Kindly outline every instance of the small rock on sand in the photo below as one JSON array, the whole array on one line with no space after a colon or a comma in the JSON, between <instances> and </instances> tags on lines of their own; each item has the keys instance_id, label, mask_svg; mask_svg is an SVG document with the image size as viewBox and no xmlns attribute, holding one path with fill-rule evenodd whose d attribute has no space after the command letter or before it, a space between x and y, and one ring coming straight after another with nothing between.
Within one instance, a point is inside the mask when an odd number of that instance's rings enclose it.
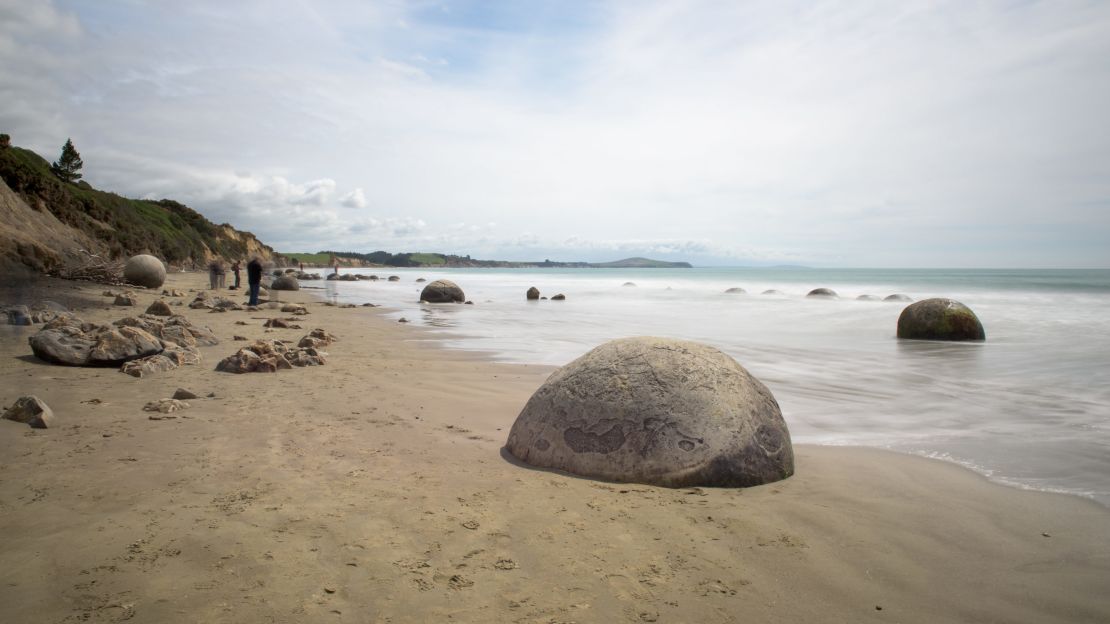
<instances>
[{"instance_id":1,"label":"small rock on sand","mask_svg":"<svg viewBox=\"0 0 1110 624\"><path fill-rule=\"evenodd\" d=\"M197 399L198 397L196 394L183 388L178 388L175 392L171 398L179 400L184 400Z\"/></svg>"},{"instance_id":2,"label":"small rock on sand","mask_svg":"<svg viewBox=\"0 0 1110 624\"><path fill-rule=\"evenodd\" d=\"M31 395L21 397L3 413L3 418L30 425L33 428L47 428L53 420L53 412L44 402L35 396Z\"/></svg>"},{"instance_id":3,"label":"small rock on sand","mask_svg":"<svg viewBox=\"0 0 1110 624\"><path fill-rule=\"evenodd\" d=\"M164 414L172 413L178 411L189 408L189 404L183 401L176 399L161 399L157 401L148 402L143 408L144 411L157 412Z\"/></svg>"}]
</instances>

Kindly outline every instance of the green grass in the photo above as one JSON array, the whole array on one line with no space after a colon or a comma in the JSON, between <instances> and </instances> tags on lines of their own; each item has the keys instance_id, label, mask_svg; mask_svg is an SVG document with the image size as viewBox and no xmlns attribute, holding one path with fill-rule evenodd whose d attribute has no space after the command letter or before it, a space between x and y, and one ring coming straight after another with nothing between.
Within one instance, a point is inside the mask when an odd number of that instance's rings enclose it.
<instances>
[{"instance_id":1,"label":"green grass","mask_svg":"<svg viewBox=\"0 0 1110 624\"><path fill-rule=\"evenodd\" d=\"M414 263L424 266L438 266L446 263L444 257L438 254L430 253L413 253L409 255L409 260Z\"/></svg>"},{"instance_id":2,"label":"green grass","mask_svg":"<svg viewBox=\"0 0 1110 624\"><path fill-rule=\"evenodd\" d=\"M325 253L287 253L283 252L282 255L295 261L301 263L326 266L330 264L332 255Z\"/></svg>"}]
</instances>

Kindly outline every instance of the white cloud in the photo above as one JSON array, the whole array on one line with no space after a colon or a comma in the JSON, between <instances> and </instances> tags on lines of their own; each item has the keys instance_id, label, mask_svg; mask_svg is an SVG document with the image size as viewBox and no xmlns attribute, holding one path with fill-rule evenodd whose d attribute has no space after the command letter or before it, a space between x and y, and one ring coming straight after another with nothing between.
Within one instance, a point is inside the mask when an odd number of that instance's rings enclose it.
<instances>
[{"instance_id":1,"label":"white cloud","mask_svg":"<svg viewBox=\"0 0 1110 624\"><path fill-rule=\"evenodd\" d=\"M364 192L362 188L356 188L356 189L344 195L340 200L340 202L343 206L351 208L365 208L367 204Z\"/></svg>"},{"instance_id":2,"label":"white cloud","mask_svg":"<svg viewBox=\"0 0 1110 624\"><path fill-rule=\"evenodd\" d=\"M327 3L140 5L83 4L75 17L50 3L1 1L0 63L11 75L0 81L0 131L50 157L73 135L92 184L130 194L178 198L208 215L302 249L330 247L333 242L396 250L526 253L563 249L570 253L656 253L857 265L1110 264L1110 138L1099 131L1110 97L1110 6L1105 3L797 2L569 4L541 23L508 11L496 29L416 3Z\"/></svg>"}]
</instances>

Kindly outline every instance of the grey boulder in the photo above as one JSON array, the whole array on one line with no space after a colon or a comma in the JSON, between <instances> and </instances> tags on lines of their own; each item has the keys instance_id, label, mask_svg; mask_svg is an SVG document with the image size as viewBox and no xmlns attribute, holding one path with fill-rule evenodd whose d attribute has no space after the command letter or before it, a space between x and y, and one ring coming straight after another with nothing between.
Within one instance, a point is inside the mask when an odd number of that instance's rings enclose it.
<instances>
[{"instance_id":1,"label":"grey boulder","mask_svg":"<svg viewBox=\"0 0 1110 624\"><path fill-rule=\"evenodd\" d=\"M540 291L534 286L529 288L526 292L526 300L538 300L540 297Z\"/></svg>"},{"instance_id":2,"label":"grey boulder","mask_svg":"<svg viewBox=\"0 0 1110 624\"><path fill-rule=\"evenodd\" d=\"M607 342L553 373L529 400L510 430L505 450L522 461L537 467L562 470L582 476L625 482L635 482L671 487L704 486L746 487L776 481L794 474L791 439L777 403L770 391L732 358L712 347L692 342L640 336Z\"/></svg>"},{"instance_id":3,"label":"grey boulder","mask_svg":"<svg viewBox=\"0 0 1110 624\"><path fill-rule=\"evenodd\" d=\"M300 288L299 283L296 278L290 275L285 275L275 278L271 283L270 290L298 291Z\"/></svg>"},{"instance_id":4,"label":"grey boulder","mask_svg":"<svg viewBox=\"0 0 1110 624\"><path fill-rule=\"evenodd\" d=\"M124 267L124 279L129 283L149 288L158 288L162 286L166 277L166 270L164 264L157 258L151 255L143 254L129 258Z\"/></svg>"},{"instance_id":5,"label":"grey boulder","mask_svg":"<svg viewBox=\"0 0 1110 624\"><path fill-rule=\"evenodd\" d=\"M807 293L806 297L811 298L837 298L838 296L834 290L827 288L816 288Z\"/></svg>"},{"instance_id":6,"label":"grey boulder","mask_svg":"<svg viewBox=\"0 0 1110 624\"><path fill-rule=\"evenodd\" d=\"M463 303L465 300L465 295L462 289L456 284L449 280L436 280L426 285L421 292L420 299L432 303Z\"/></svg>"},{"instance_id":7,"label":"grey boulder","mask_svg":"<svg viewBox=\"0 0 1110 624\"><path fill-rule=\"evenodd\" d=\"M897 337L903 339L962 341L985 341L985 331L981 322L970 308L959 302L945 298L932 298L913 303L902 310L897 323Z\"/></svg>"},{"instance_id":8,"label":"grey boulder","mask_svg":"<svg viewBox=\"0 0 1110 624\"><path fill-rule=\"evenodd\" d=\"M148 307L145 313L150 315L168 317L173 315L173 312L169 305L163 300L156 300Z\"/></svg>"}]
</instances>

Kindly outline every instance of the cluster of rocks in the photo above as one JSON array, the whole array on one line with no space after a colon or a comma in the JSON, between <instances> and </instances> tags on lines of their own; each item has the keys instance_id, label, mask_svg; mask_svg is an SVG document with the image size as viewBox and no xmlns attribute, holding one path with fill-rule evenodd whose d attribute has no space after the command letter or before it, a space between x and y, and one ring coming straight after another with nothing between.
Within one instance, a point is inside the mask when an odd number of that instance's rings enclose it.
<instances>
[{"instance_id":1,"label":"cluster of rocks","mask_svg":"<svg viewBox=\"0 0 1110 624\"><path fill-rule=\"evenodd\" d=\"M526 296L526 300L532 301L537 300L548 300L548 297L542 296L539 290L533 286L528 289L525 294ZM557 301L561 301L566 299L565 295L560 293L551 297L550 300Z\"/></svg>"},{"instance_id":2,"label":"cluster of rocks","mask_svg":"<svg viewBox=\"0 0 1110 624\"><path fill-rule=\"evenodd\" d=\"M214 312L226 312L230 310L244 310L243 306L227 298L212 294L207 291L199 291L188 307L192 309L207 309Z\"/></svg>"},{"instance_id":3,"label":"cluster of rocks","mask_svg":"<svg viewBox=\"0 0 1110 624\"><path fill-rule=\"evenodd\" d=\"M6 307L5 313L9 325L25 326L47 323L61 316L69 314L68 310L62 305L52 301L41 301L31 306L15 305Z\"/></svg>"},{"instance_id":4,"label":"cluster of rocks","mask_svg":"<svg viewBox=\"0 0 1110 624\"><path fill-rule=\"evenodd\" d=\"M327 354L314 346L294 346L289 342L281 340L260 340L240 349L234 354L220 361L216 367L217 371L239 374L257 372L272 372L299 367L325 365ZM316 330L300 340L303 342L317 332L328 333L321 330Z\"/></svg>"},{"instance_id":5,"label":"cluster of rocks","mask_svg":"<svg viewBox=\"0 0 1110 624\"><path fill-rule=\"evenodd\" d=\"M333 273L328 275L326 279L330 281L360 281L365 280L370 281L374 281L378 280L377 276L370 276L352 273L336 274Z\"/></svg>"},{"instance_id":6,"label":"cluster of rocks","mask_svg":"<svg viewBox=\"0 0 1110 624\"><path fill-rule=\"evenodd\" d=\"M182 316L176 315L167 318L144 314L137 317L127 317L109 325L87 323L76 317L67 315L53 320L28 339L33 353L39 359L53 364L96 367L119 366L121 371L137 377L173 369L185 364L194 364L201 361L197 346L218 345L218 340L208 328L195 326Z\"/></svg>"}]
</instances>

